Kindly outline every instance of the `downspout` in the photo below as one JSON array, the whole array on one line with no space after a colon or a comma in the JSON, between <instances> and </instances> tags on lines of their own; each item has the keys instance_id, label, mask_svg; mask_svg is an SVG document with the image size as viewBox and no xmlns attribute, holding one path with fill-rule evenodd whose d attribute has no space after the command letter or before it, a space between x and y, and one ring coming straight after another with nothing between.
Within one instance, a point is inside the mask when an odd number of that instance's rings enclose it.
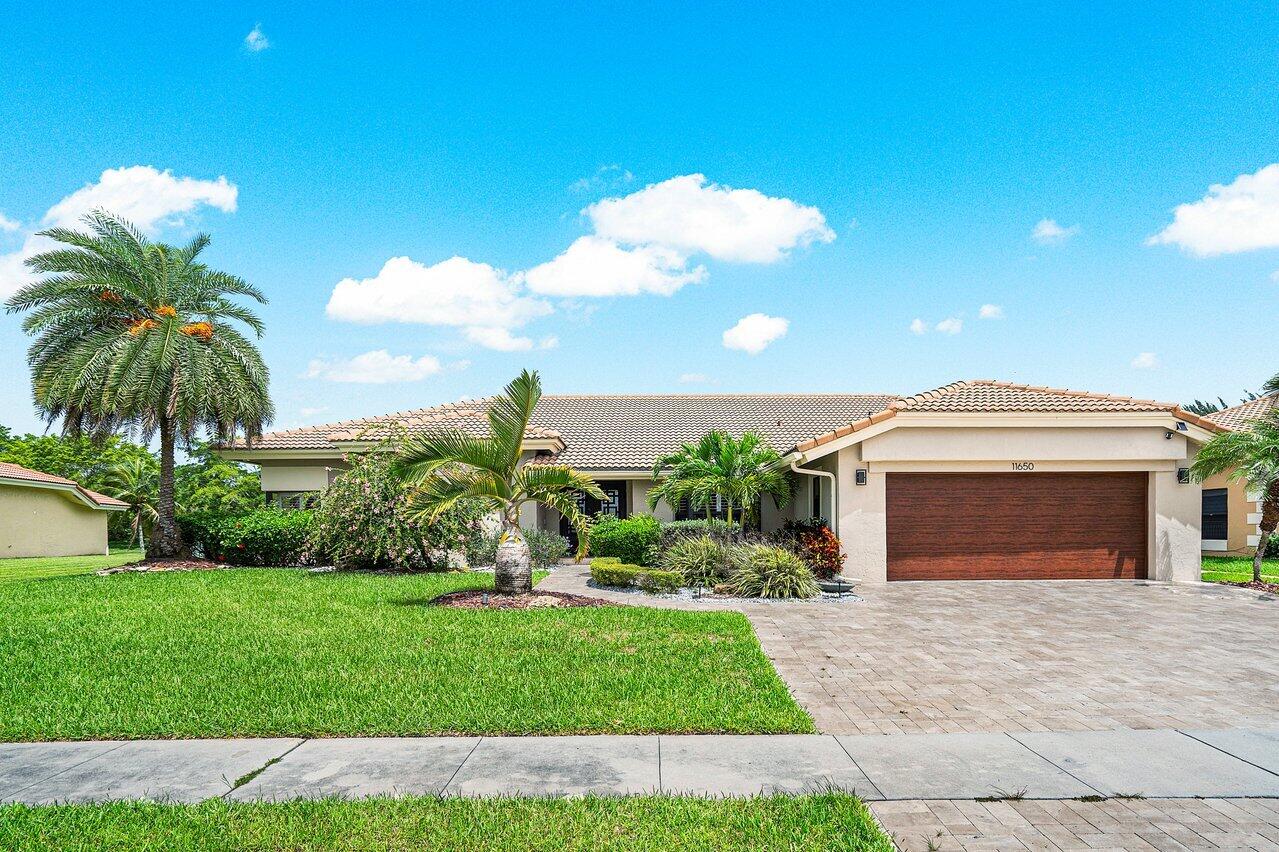
<instances>
[{"instance_id":1,"label":"downspout","mask_svg":"<svg viewBox=\"0 0 1279 852\"><path fill-rule=\"evenodd\" d=\"M806 460L803 454L797 454L790 464L790 470L795 473L810 476L829 478L831 485L831 514L830 523L832 531L838 535L838 508L837 479L835 474L828 471L801 468L797 465Z\"/></svg>"}]
</instances>

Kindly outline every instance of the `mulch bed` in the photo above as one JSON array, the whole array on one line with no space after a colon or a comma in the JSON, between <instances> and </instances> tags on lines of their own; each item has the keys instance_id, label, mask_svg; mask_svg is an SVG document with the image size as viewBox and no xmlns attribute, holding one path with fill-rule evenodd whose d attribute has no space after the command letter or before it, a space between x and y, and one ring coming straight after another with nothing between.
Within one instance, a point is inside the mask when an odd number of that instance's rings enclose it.
<instances>
[{"instance_id":1,"label":"mulch bed","mask_svg":"<svg viewBox=\"0 0 1279 852\"><path fill-rule=\"evenodd\" d=\"M432 605L455 608L472 609L520 609L562 607L588 607L615 606L613 602L601 599L565 593L535 591L528 593L510 595L481 590L468 590L444 594L432 600Z\"/></svg>"},{"instance_id":2,"label":"mulch bed","mask_svg":"<svg viewBox=\"0 0 1279 852\"><path fill-rule=\"evenodd\" d=\"M221 570L229 567L224 564L202 559L166 559L162 560L144 560L123 565L99 570L95 573L100 576L107 576L119 573L147 573L183 571Z\"/></svg>"},{"instance_id":3,"label":"mulch bed","mask_svg":"<svg viewBox=\"0 0 1279 852\"><path fill-rule=\"evenodd\" d=\"M1253 581L1241 582L1220 581L1222 585L1226 585L1269 593L1279 595L1279 584Z\"/></svg>"}]
</instances>

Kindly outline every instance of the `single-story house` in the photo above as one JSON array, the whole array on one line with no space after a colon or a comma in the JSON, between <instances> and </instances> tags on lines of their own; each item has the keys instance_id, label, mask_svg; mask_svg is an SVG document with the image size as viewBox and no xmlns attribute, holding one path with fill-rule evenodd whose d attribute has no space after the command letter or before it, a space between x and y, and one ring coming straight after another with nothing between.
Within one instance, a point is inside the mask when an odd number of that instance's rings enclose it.
<instances>
[{"instance_id":1,"label":"single-story house","mask_svg":"<svg viewBox=\"0 0 1279 852\"><path fill-rule=\"evenodd\" d=\"M758 432L787 457L798 484L795 501L780 510L766 499L759 512L765 532L792 518L827 517L847 553L845 573L870 582L925 579L1138 578L1193 581L1199 579L1202 494L1187 472L1200 445L1223 428L1170 403L988 380L958 382L909 397L886 394L546 395L538 404L524 445L529 457L550 458L591 473L606 493L606 501L583 500L587 511L623 515L646 510L654 459L714 429ZM483 433L488 399L477 399L376 417L267 434L251 446L227 446L224 456L261 465L263 490L286 506L326 487L345 466L344 454L362 450L397 427L417 432L443 426ZM562 528L556 511L529 505L523 522L549 531ZM666 520L683 515L682 508L659 505L655 513Z\"/></svg>"},{"instance_id":2,"label":"single-story house","mask_svg":"<svg viewBox=\"0 0 1279 852\"><path fill-rule=\"evenodd\" d=\"M70 556L108 553L108 513L126 511L128 505L114 498L89 490L68 479L28 469L15 464L0 462L0 558Z\"/></svg>"},{"instance_id":3,"label":"single-story house","mask_svg":"<svg viewBox=\"0 0 1279 852\"><path fill-rule=\"evenodd\" d=\"M1260 541L1261 495L1249 492L1242 482L1229 480L1228 475L1222 474L1203 481L1203 552L1212 555L1253 555ZM1250 422L1270 415L1279 405L1279 394L1270 394L1205 416L1205 419L1224 429L1235 430L1246 428Z\"/></svg>"}]
</instances>

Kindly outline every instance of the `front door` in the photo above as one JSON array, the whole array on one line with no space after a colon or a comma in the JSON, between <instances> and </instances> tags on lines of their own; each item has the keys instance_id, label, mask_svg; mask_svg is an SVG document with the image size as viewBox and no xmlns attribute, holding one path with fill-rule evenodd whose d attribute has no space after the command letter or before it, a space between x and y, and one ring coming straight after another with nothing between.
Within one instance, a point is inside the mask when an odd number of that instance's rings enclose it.
<instances>
[{"instance_id":1,"label":"front door","mask_svg":"<svg viewBox=\"0 0 1279 852\"><path fill-rule=\"evenodd\" d=\"M627 502L627 482L623 479L597 482L606 497L602 501L581 493L575 495L579 510L590 517L605 516L628 517L629 509ZM560 534L568 538L572 550L576 550L578 544L576 532L564 517L560 519Z\"/></svg>"}]
</instances>

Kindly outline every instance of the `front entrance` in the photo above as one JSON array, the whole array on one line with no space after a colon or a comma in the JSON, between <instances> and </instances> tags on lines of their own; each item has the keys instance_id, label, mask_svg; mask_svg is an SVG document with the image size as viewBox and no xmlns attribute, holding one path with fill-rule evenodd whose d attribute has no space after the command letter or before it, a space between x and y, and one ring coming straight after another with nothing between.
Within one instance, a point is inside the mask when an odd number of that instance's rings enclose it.
<instances>
[{"instance_id":1,"label":"front entrance","mask_svg":"<svg viewBox=\"0 0 1279 852\"><path fill-rule=\"evenodd\" d=\"M602 501L584 494L575 495L579 510L590 517L605 516L628 517L627 480L608 480L596 482L606 496ZM578 543L576 532L566 519L561 517L559 533L568 539L572 550L576 550Z\"/></svg>"}]
</instances>

